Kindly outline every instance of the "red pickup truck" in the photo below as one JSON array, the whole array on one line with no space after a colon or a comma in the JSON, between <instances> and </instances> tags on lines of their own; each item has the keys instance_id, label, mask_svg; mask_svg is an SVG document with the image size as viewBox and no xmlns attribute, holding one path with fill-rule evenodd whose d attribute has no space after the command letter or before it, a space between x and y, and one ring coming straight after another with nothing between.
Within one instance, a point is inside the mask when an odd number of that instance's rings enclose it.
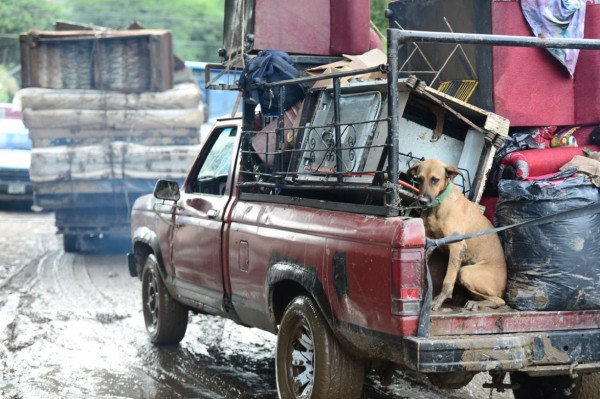
<instances>
[{"instance_id":1,"label":"red pickup truck","mask_svg":"<svg viewBox=\"0 0 600 399\"><path fill-rule=\"evenodd\" d=\"M220 119L208 137L182 188L172 181L158 180L153 195L142 196L133 204L131 228L134 251L128 256L130 273L141 278L145 323L152 342L158 345L177 344L185 334L189 311L218 315L277 334L276 373L280 398L359 398L367 370L410 369L427 375L434 384L447 388L464 387L476 373L489 372L493 378L490 388L513 389L516 398L582 397L597 398L600 366L600 310L574 311L467 311L460 306L458 295L443 311L430 312L421 306L428 290L436 291L436 279L428 288L425 253L426 239L422 219L410 213L415 196L404 173L415 159L435 157L457 165L468 173L460 184L468 197L477 203L494 151L508 131L508 120L433 90L412 79L404 80L389 72L388 81L354 82L342 84L336 76L332 85L309 91L298 114L299 123L285 123L287 113L280 109L277 126L257 123L255 113L245 113L243 118ZM428 264L433 272L436 256L445 261L440 251ZM504 382L508 372L511 383Z\"/></svg>"}]
</instances>

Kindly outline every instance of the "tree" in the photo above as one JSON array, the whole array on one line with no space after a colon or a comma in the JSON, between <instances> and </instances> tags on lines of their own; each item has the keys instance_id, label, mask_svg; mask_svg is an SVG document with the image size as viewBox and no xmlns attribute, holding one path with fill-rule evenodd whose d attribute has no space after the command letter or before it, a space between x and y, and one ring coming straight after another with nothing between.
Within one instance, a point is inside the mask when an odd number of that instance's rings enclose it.
<instances>
[{"instance_id":1,"label":"tree","mask_svg":"<svg viewBox=\"0 0 600 399\"><path fill-rule=\"evenodd\" d=\"M3 34L19 34L33 28L38 29L47 29L51 27L53 22L61 15L61 7L51 3L47 0L3 0L0 3L0 32Z\"/></svg>"},{"instance_id":2,"label":"tree","mask_svg":"<svg viewBox=\"0 0 600 399\"><path fill-rule=\"evenodd\" d=\"M11 102L12 98L19 89L19 84L16 78L7 71L4 65L0 65L0 102L2 103Z\"/></svg>"},{"instance_id":3,"label":"tree","mask_svg":"<svg viewBox=\"0 0 600 399\"><path fill-rule=\"evenodd\" d=\"M388 22L385 16L385 11L388 5L389 0L370 0L371 8L371 20L375 25L380 32L385 36L386 29L388 28Z\"/></svg>"},{"instance_id":4,"label":"tree","mask_svg":"<svg viewBox=\"0 0 600 399\"><path fill-rule=\"evenodd\" d=\"M167 29L172 31L175 55L183 59L215 62L219 61L217 50L222 46L222 38L224 6L224 0L173 0L166 2L162 0L132 0L125 2L121 0L67 0L63 3L68 7L69 18L74 22L92 24L112 28L126 28L131 22L136 21L146 28L159 29Z\"/></svg>"},{"instance_id":5,"label":"tree","mask_svg":"<svg viewBox=\"0 0 600 399\"><path fill-rule=\"evenodd\" d=\"M1 0L0 6L0 101L10 101L14 92L15 83L20 79L20 65L19 34L33 28L40 29L47 29L51 27L54 20L60 17L61 13L61 8L45 0Z\"/></svg>"}]
</instances>

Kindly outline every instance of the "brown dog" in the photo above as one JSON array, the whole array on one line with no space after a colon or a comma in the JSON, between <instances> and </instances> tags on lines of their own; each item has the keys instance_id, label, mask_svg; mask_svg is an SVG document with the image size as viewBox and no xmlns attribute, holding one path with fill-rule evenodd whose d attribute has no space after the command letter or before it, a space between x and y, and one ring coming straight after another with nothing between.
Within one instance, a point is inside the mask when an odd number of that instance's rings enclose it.
<instances>
[{"instance_id":1,"label":"brown dog","mask_svg":"<svg viewBox=\"0 0 600 399\"><path fill-rule=\"evenodd\" d=\"M441 291L432 302L432 309L437 311L447 299L451 299L457 279L477 300L469 300L464 307L469 310L476 310L481 307L496 308L506 303L502 298L506 287L506 265L503 250L497 234L494 233L448 245L449 261ZM477 232L493 228L492 224L483 215L477 207L462 194L461 190L451 183L454 177L461 173L457 168L435 159L430 159L416 164L408 170L408 174L416 177L420 185L419 202L423 208L422 217L428 238L441 238L455 233L464 234Z\"/></svg>"}]
</instances>

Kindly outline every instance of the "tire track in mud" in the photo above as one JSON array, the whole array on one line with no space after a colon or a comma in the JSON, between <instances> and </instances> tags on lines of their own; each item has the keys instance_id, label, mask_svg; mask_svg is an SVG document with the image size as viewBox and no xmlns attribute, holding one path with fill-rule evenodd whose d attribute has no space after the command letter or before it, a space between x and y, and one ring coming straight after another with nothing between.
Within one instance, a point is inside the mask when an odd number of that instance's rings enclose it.
<instances>
[{"instance_id":1,"label":"tire track in mud","mask_svg":"<svg viewBox=\"0 0 600 399\"><path fill-rule=\"evenodd\" d=\"M1 326L2 358L7 359L2 365L7 372L0 372L1 380L10 382L0 383L0 397L51 398L100 396L153 397L152 383L146 390L144 378L131 379L131 369L140 362L137 350L131 345L130 337L142 334L142 329L134 332L119 322L132 316L129 311L120 309L117 302L108 294L103 293L94 281L89 269L99 269L98 276L104 276L103 265L82 255L66 254L60 250L49 254L36 263L32 262L16 270L7 283L2 293L3 302L0 312L14 317L2 317L7 323ZM28 329L32 333L24 334Z\"/></svg>"},{"instance_id":2,"label":"tire track in mud","mask_svg":"<svg viewBox=\"0 0 600 399\"><path fill-rule=\"evenodd\" d=\"M61 252L51 264L41 270L40 280L47 282L52 281L53 284L47 286L47 291L54 293L53 297L63 309L67 309L94 314L100 309L109 308L114 308L115 304L110 297L102 293L93 282L89 275L88 268L93 267L98 267L97 263L87 261L88 257L83 255Z\"/></svg>"},{"instance_id":3,"label":"tire track in mud","mask_svg":"<svg viewBox=\"0 0 600 399\"><path fill-rule=\"evenodd\" d=\"M275 394L269 383L266 395L257 396L256 383L246 383L256 379L251 371L245 371L227 364L230 359L218 354L219 349L210 349L216 356L205 356L204 344L193 343L169 348L151 346L144 329L141 308L140 282L127 275L123 256L99 256L66 254L59 249L17 269L5 284L2 297L7 298L0 308L1 319L7 321L1 342L11 343L2 347L2 358L13 358L8 364L0 363L10 374L2 378L13 382L3 388L0 383L0 396L29 398L74 396L81 397L91 394L101 397L119 396L135 398L154 397L246 398L275 398ZM207 317L202 324L222 324L220 319ZM197 341L191 326L188 341ZM35 330L34 334L22 334L27 329Z\"/></svg>"}]
</instances>

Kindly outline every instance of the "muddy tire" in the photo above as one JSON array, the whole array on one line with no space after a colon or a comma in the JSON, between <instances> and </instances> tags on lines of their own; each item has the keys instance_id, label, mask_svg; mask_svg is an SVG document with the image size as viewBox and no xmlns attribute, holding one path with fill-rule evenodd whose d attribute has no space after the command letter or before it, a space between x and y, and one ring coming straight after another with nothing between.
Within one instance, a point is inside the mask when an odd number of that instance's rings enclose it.
<instances>
[{"instance_id":1,"label":"muddy tire","mask_svg":"<svg viewBox=\"0 0 600 399\"><path fill-rule=\"evenodd\" d=\"M276 373L277 385L280 399L317 399L321 398L336 399L352 399L361 397L365 374L365 368L364 361L353 357L342 347L332 332L317 306L311 298L304 296L299 296L289 304L281 321L277 339L276 360Z\"/></svg>"},{"instance_id":2,"label":"muddy tire","mask_svg":"<svg viewBox=\"0 0 600 399\"><path fill-rule=\"evenodd\" d=\"M532 377L524 373L515 372L510 374L512 383L518 383L522 386L517 390L512 390L516 399L579 399L595 399L600 397L600 373L596 373L583 375L576 380L572 379L568 376ZM575 380L575 386L572 385Z\"/></svg>"},{"instance_id":3,"label":"muddy tire","mask_svg":"<svg viewBox=\"0 0 600 399\"><path fill-rule=\"evenodd\" d=\"M64 252L71 253L76 253L80 252L80 249L78 241L78 236L76 235L63 235L63 246Z\"/></svg>"},{"instance_id":4,"label":"muddy tire","mask_svg":"<svg viewBox=\"0 0 600 399\"><path fill-rule=\"evenodd\" d=\"M169 345L178 344L183 338L187 329L188 317L188 309L183 305L172 298L168 292L159 273L158 264L155 255L150 254L145 263L142 276L142 300L144 319L147 331L150 337L151 342L157 345Z\"/></svg>"}]
</instances>

